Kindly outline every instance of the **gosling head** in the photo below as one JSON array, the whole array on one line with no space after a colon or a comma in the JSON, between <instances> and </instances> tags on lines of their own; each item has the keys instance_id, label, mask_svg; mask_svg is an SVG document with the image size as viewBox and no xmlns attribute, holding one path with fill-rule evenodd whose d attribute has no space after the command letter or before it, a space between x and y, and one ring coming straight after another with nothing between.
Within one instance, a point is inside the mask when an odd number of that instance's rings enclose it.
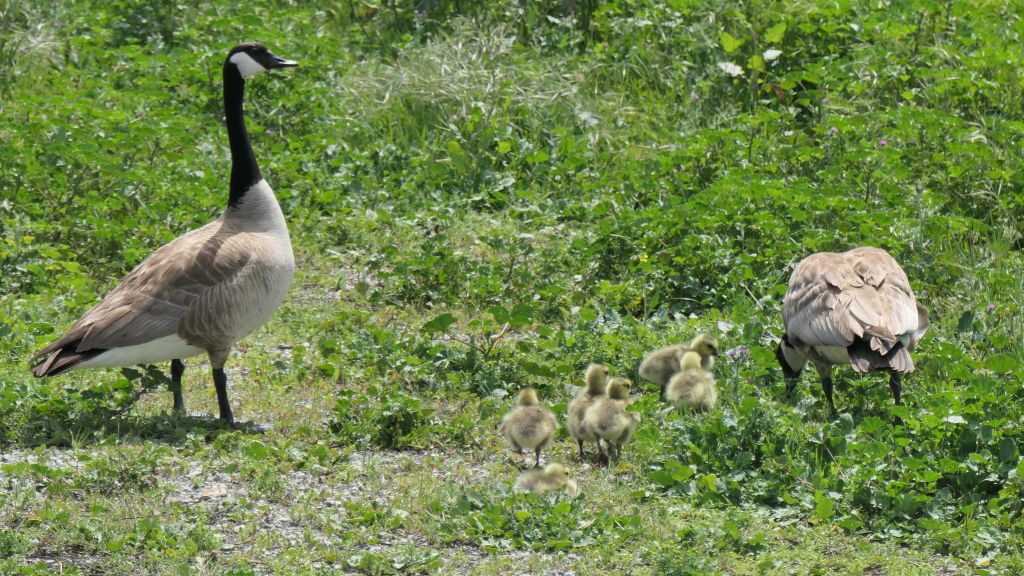
<instances>
[{"instance_id":1,"label":"gosling head","mask_svg":"<svg viewBox=\"0 0 1024 576\"><path fill-rule=\"evenodd\" d=\"M543 470L546 477L560 481L560 483L566 483L569 479L569 475L567 470L561 463L549 463Z\"/></svg>"},{"instance_id":2,"label":"gosling head","mask_svg":"<svg viewBox=\"0 0 1024 576\"><path fill-rule=\"evenodd\" d=\"M526 388L521 390L518 397L518 406L535 406L539 404L537 393L534 388Z\"/></svg>"},{"instance_id":3,"label":"gosling head","mask_svg":"<svg viewBox=\"0 0 1024 576\"><path fill-rule=\"evenodd\" d=\"M784 334L776 350L776 357L782 370L784 378L790 380L799 377L805 365L807 358L796 348L792 346L788 339L788 335Z\"/></svg>"},{"instance_id":4,"label":"gosling head","mask_svg":"<svg viewBox=\"0 0 1024 576\"><path fill-rule=\"evenodd\" d=\"M705 333L703 333L696 336L691 343L690 349L696 352L702 357L717 356L719 352L717 339L710 335Z\"/></svg>"},{"instance_id":5,"label":"gosling head","mask_svg":"<svg viewBox=\"0 0 1024 576\"><path fill-rule=\"evenodd\" d=\"M682 354L680 358L680 367L682 371L701 369L701 358L700 354L692 350L690 350Z\"/></svg>"},{"instance_id":6,"label":"gosling head","mask_svg":"<svg viewBox=\"0 0 1024 576\"><path fill-rule=\"evenodd\" d=\"M601 364L592 363L588 366L585 372L585 380L588 393L595 395L599 395L604 393L607 385L608 368Z\"/></svg>"},{"instance_id":7,"label":"gosling head","mask_svg":"<svg viewBox=\"0 0 1024 576\"><path fill-rule=\"evenodd\" d=\"M625 400L629 398L631 383L629 379L621 377L614 377L609 380L607 390L609 398L617 400Z\"/></svg>"},{"instance_id":8,"label":"gosling head","mask_svg":"<svg viewBox=\"0 0 1024 576\"><path fill-rule=\"evenodd\" d=\"M230 50L224 68L234 67L244 80L272 69L298 66L297 62L282 58L272 53L264 46L258 43L244 43L236 46Z\"/></svg>"}]
</instances>

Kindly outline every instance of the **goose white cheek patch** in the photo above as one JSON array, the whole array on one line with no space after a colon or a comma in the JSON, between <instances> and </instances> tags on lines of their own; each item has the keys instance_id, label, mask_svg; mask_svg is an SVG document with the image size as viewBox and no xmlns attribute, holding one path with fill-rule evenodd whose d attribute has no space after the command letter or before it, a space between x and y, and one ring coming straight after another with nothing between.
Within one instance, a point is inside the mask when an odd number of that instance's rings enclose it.
<instances>
[{"instance_id":1,"label":"goose white cheek patch","mask_svg":"<svg viewBox=\"0 0 1024 576\"><path fill-rule=\"evenodd\" d=\"M239 52L231 56L230 60L238 69L243 79L265 72L266 68L257 62L245 52Z\"/></svg>"}]
</instances>

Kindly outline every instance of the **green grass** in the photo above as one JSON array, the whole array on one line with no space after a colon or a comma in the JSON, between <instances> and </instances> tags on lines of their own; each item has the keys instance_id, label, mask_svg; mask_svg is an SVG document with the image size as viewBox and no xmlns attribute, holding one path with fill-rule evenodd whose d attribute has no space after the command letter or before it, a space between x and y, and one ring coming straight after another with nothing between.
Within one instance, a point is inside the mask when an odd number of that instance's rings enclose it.
<instances>
[{"instance_id":1,"label":"green grass","mask_svg":"<svg viewBox=\"0 0 1024 576\"><path fill-rule=\"evenodd\" d=\"M1015 574L1024 569L1022 362L1021 143L1024 130L1020 9L1013 3L696 1L346 3L326 9L288 1L158 3L124 0L98 5L9 1L0 5L0 500L0 573L215 574L605 573L614 574ZM81 372L43 381L30 378L29 359L158 245L217 216L225 202L229 160L221 117L219 69L228 47L241 40L259 40L302 67L253 80L247 92L247 117L257 156L288 217L299 269L290 297L269 324L243 341L227 364L236 417L273 425L262 437L226 431L213 420L216 402L204 358L190 359L184 381L190 417L171 416L165 368ZM836 371L838 419L828 419L819 385L809 375L787 399L771 349L781 332L780 303L792 265L808 253L880 245L901 261L933 321L905 384L905 407L893 409L884 378ZM561 415L589 361L632 378L645 351L709 330L733 353L716 365L721 405L705 416L679 415L659 406L653 386L640 382L642 423L618 465L606 470L578 464L564 429L548 456L567 464L585 494L577 500L511 494L518 468L495 432L517 389L530 384Z\"/></svg>"}]
</instances>

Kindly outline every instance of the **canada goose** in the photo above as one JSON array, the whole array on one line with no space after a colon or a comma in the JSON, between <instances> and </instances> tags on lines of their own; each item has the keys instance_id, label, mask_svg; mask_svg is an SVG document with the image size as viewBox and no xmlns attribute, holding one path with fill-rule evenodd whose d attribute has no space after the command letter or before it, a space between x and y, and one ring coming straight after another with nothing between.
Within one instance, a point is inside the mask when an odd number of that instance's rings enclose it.
<instances>
[{"instance_id":1,"label":"canada goose","mask_svg":"<svg viewBox=\"0 0 1024 576\"><path fill-rule=\"evenodd\" d=\"M578 487L576 482L569 478L568 470L560 463L550 463L542 469L533 469L522 473L517 479L513 488L516 492L531 492L538 495L544 494L545 492L565 486L567 494L572 498L578 495Z\"/></svg>"},{"instance_id":2,"label":"canada goose","mask_svg":"<svg viewBox=\"0 0 1024 576\"><path fill-rule=\"evenodd\" d=\"M532 388L524 388L519 395L517 405L503 417L499 430L517 452L521 453L524 448L534 450L536 455L535 466L539 467L540 453L551 442L558 427L558 423L554 414L547 407L540 406L536 391Z\"/></svg>"},{"instance_id":3,"label":"canada goose","mask_svg":"<svg viewBox=\"0 0 1024 576\"><path fill-rule=\"evenodd\" d=\"M669 381L674 374L680 371L679 359L683 353L692 350L700 354L702 368L710 373L714 363L714 356L718 355L718 340L709 334L703 333L696 336L689 344L677 344L660 349L651 353L644 359L639 368L639 374L647 380L660 386L660 398L664 401L666 387Z\"/></svg>"},{"instance_id":4,"label":"canada goose","mask_svg":"<svg viewBox=\"0 0 1024 576\"><path fill-rule=\"evenodd\" d=\"M597 442L600 453L600 444L598 438L587 429L583 427L583 421L586 410L598 399L605 396L607 383L608 368L600 364L590 364L585 371L585 387L570 404L568 408L566 422L571 436L578 442L580 453L580 462L584 460L584 442Z\"/></svg>"},{"instance_id":5,"label":"canada goose","mask_svg":"<svg viewBox=\"0 0 1024 576\"><path fill-rule=\"evenodd\" d=\"M631 382L627 378L616 377L608 380L607 397L599 398L586 412L584 418L583 425L589 432L607 443L609 460L613 457L617 460L621 452L621 448L630 440L635 429L640 420L640 415L626 410Z\"/></svg>"},{"instance_id":6,"label":"canada goose","mask_svg":"<svg viewBox=\"0 0 1024 576\"><path fill-rule=\"evenodd\" d=\"M693 410L711 411L717 399L717 392L712 374L702 368L701 363L702 359L698 353L691 350L681 354L680 364L681 370L671 378L666 388L665 400L679 408L687 408Z\"/></svg>"},{"instance_id":7,"label":"canada goose","mask_svg":"<svg viewBox=\"0 0 1024 576\"><path fill-rule=\"evenodd\" d=\"M152 253L95 306L75 322L63 336L37 353L32 371L37 377L58 375L72 369L153 363L170 360L175 412L185 411L181 389L182 359L205 351L210 359L221 420L236 428L228 400L224 365L233 344L266 322L283 301L294 273L294 261L286 222L272 190L262 176L252 149L243 116L243 94L246 79L271 69L297 66L296 62L282 59L255 42L232 47L223 65L225 116L232 161L227 207L217 220L179 237Z\"/></svg>"},{"instance_id":8,"label":"canada goose","mask_svg":"<svg viewBox=\"0 0 1024 576\"><path fill-rule=\"evenodd\" d=\"M855 371L889 370L890 386L895 404L900 405L900 374L915 369L909 353L923 337L928 327L928 311L918 303L905 273L888 253L878 248L861 247L842 253L815 253L798 263L792 274L783 303L784 334L775 353L787 382L787 394L792 393L796 381L809 358L818 371L831 413L835 413L832 395L831 369L835 364L851 363Z\"/></svg>"}]
</instances>

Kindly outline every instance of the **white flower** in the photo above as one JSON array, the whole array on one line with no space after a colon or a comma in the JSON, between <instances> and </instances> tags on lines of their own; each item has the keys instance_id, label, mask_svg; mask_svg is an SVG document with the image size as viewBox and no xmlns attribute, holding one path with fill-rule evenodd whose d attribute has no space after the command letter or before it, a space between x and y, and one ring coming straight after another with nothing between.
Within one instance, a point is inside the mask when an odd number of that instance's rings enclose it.
<instances>
[{"instance_id":1,"label":"white flower","mask_svg":"<svg viewBox=\"0 0 1024 576\"><path fill-rule=\"evenodd\" d=\"M741 66L731 62L721 62L717 64L720 69L727 74L733 77L743 76L744 72Z\"/></svg>"},{"instance_id":2,"label":"white flower","mask_svg":"<svg viewBox=\"0 0 1024 576\"><path fill-rule=\"evenodd\" d=\"M772 61L778 58L782 54L782 50L773 49L769 49L763 52L763 57L765 61Z\"/></svg>"}]
</instances>

